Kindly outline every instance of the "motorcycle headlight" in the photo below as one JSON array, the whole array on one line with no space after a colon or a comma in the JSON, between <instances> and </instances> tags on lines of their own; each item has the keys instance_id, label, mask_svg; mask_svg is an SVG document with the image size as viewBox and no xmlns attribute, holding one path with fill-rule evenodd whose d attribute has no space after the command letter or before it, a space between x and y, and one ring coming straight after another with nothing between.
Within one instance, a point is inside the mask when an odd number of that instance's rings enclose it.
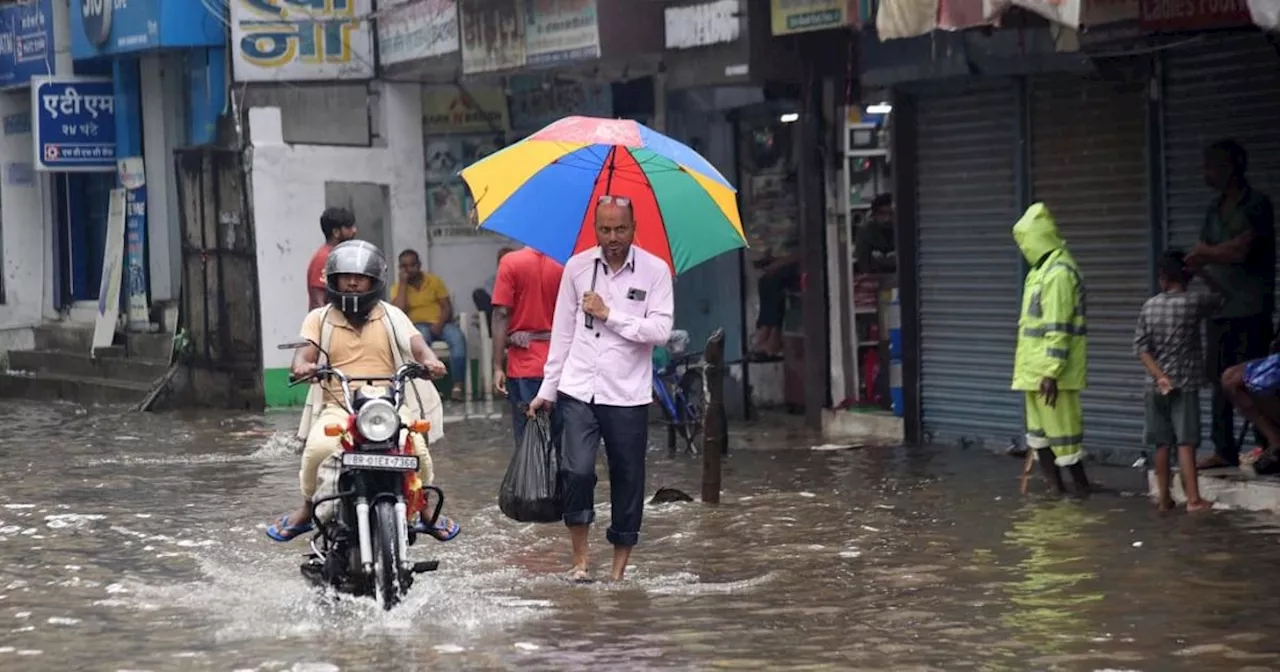
<instances>
[{"instance_id":1,"label":"motorcycle headlight","mask_svg":"<svg viewBox=\"0 0 1280 672\"><path fill-rule=\"evenodd\" d=\"M387 441L393 438L400 428L400 418L394 407L389 401L380 399L368 401L361 407L356 420L357 431L369 442L380 442Z\"/></svg>"}]
</instances>

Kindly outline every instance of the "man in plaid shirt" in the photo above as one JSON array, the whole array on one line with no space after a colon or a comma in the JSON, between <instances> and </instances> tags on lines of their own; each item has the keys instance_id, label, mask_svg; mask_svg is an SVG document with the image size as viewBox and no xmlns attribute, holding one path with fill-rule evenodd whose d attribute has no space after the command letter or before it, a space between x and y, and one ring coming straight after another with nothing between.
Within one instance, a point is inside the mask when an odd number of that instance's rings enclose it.
<instances>
[{"instance_id":1,"label":"man in plaid shirt","mask_svg":"<svg viewBox=\"0 0 1280 672\"><path fill-rule=\"evenodd\" d=\"M1209 276L1203 276L1213 293L1207 294L1186 291L1191 275L1186 271L1184 253L1170 250L1160 260L1158 269L1161 292L1147 301L1140 312L1134 339L1134 351L1150 375L1145 400L1145 442L1157 448L1155 464L1161 511L1172 509L1174 504L1169 491L1171 475L1170 460L1171 446L1176 445L1188 512L1209 509L1213 505L1199 496L1195 456L1201 440L1199 390L1204 381L1204 361L1201 345L1201 327L1205 319L1222 305L1222 297L1218 286Z\"/></svg>"}]
</instances>

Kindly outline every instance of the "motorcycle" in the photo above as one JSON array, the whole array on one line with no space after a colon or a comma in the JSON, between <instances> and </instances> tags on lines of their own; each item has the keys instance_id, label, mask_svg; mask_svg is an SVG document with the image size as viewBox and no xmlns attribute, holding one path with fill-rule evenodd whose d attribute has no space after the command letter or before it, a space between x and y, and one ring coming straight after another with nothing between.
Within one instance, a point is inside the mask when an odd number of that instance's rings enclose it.
<instances>
[{"instance_id":1,"label":"motorcycle","mask_svg":"<svg viewBox=\"0 0 1280 672\"><path fill-rule=\"evenodd\" d=\"M415 575L438 570L440 561L409 562L407 549L415 544L418 535L407 522L420 514L429 528L439 519L445 495L438 487L421 483L417 477L420 457L413 452L412 436L419 433L425 441L431 424L423 419L407 423L400 416L407 385L412 379L429 379L427 368L410 361L389 377L349 377L339 370L322 364L311 375L290 381L290 386L335 380L341 384L344 408L350 413L345 424L334 423L323 427L326 436L341 437L341 468L336 491L313 500L313 523L316 533L310 541L310 552L301 567L303 577L317 587L334 589L358 597L374 597L383 610L390 610L407 594ZM312 344L329 361L328 354L312 341L283 344L280 349L294 349ZM335 510L327 523L320 514L327 503ZM435 504L426 514L428 493L434 495ZM407 430L403 443L397 442L402 430ZM389 383L389 388L374 383Z\"/></svg>"}]
</instances>

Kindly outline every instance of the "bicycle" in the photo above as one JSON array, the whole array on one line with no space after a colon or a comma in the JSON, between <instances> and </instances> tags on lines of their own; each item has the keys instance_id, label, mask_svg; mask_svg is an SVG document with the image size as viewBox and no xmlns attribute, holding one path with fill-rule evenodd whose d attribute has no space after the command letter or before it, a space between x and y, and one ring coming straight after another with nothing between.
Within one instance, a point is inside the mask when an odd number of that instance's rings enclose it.
<instances>
[{"instance_id":1,"label":"bicycle","mask_svg":"<svg viewBox=\"0 0 1280 672\"><path fill-rule=\"evenodd\" d=\"M689 337L687 331L674 330L665 347L655 352L652 382L654 396L663 414L668 430L668 450L671 457L676 455L677 435L686 442L686 453L697 455L697 439L703 429L706 410L705 379L704 375L706 364L700 358L701 353L687 352Z\"/></svg>"}]
</instances>

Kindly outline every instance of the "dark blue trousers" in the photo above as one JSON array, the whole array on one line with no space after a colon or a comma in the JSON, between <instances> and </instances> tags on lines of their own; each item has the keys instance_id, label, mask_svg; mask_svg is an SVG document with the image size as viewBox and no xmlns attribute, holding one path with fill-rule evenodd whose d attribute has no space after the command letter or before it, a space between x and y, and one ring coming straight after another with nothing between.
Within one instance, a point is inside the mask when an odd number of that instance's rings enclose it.
<instances>
[{"instance_id":1,"label":"dark blue trousers","mask_svg":"<svg viewBox=\"0 0 1280 672\"><path fill-rule=\"evenodd\" d=\"M527 407L537 395L543 381L541 378L508 378L507 383L507 394L512 413L514 446L518 447L521 443L525 427L528 421L527 412ZM551 440L554 445L560 446L563 428L562 411L560 404L555 404L550 413L550 420Z\"/></svg>"},{"instance_id":2,"label":"dark blue trousers","mask_svg":"<svg viewBox=\"0 0 1280 672\"><path fill-rule=\"evenodd\" d=\"M560 393L556 405L563 415L562 459L560 477L565 499L564 523L568 526L586 525L595 521L594 492L597 481L596 462L599 445L603 438L610 477L612 522L606 533L607 540L613 545L629 547L638 544L644 504L648 419L648 406L623 407L586 403Z\"/></svg>"}]
</instances>

